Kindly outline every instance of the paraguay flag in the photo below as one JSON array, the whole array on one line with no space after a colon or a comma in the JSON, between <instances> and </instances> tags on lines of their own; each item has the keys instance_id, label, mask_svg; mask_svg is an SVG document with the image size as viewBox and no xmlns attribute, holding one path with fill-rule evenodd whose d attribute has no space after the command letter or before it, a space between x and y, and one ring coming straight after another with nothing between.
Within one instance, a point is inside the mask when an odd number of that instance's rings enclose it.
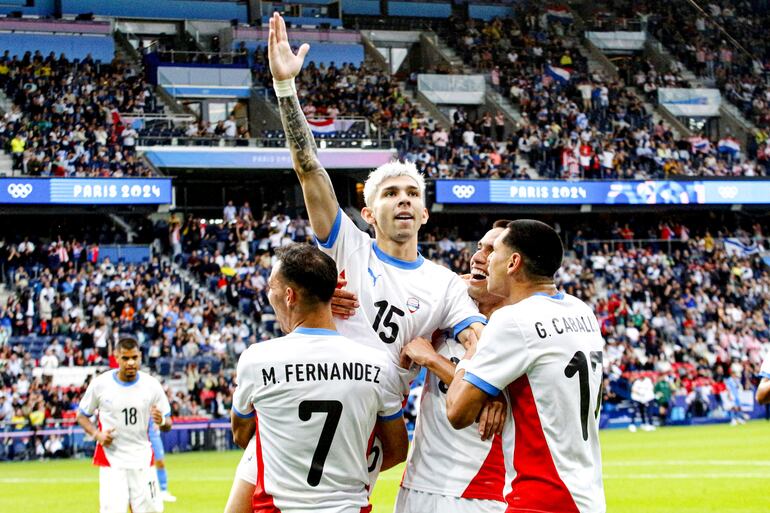
<instances>
[{"instance_id":1,"label":"paraguay flag","mask_svg":"<svg viewBox=\"0 0 770 513\"><path fill-rule=\"evenodd\" d=\"M730 137L726 137L719 140L718 145L718 152L724 154L728 154L732 156L737 155L740 151L740 144L734 139Z\"/></svg>"},{"instance_id":2,"label":"paraguay flag","mask_svg":"<svg viewBox=\"0 0 770 513\"><path fill-rule=\"evenodd\" d=\"M571 24L574 20L572 14L566 6L562 5L556 5L548 8L546 12L548 21L551 22L560 22L566 24Z\"/></svg>"},{"instance_id":3,"label":"paraguay flag","mask_svg":"<svg viewBox=\"0 0 770 513\"><path fill-rule=\"evenodd\" d=\"M692 144L693 151L697 152L706 153L710 150L711 145L708 139L700 136L697 136L690 138L691 146Z\"/></svg>"},{"instance_id":4,"label":"paraguay flag","mask_svg":"<svg viewBox=\"0 0 770 513\"><path fill-rule=\"evenodd\" d=\"M307 120L311 130L314 135L329 134L334 134L337 130L335 124L335 120L331 118L327 119L315 118L311 118Z\"/></svg>"},{"instance_id":5,"label":"paraguay flag","mask_svg":"<svg viewBox=\"0 0 770 513\"><path fill-rule=\"evenodd\" d=\"M570 71L564 68L546 65L545 72L546 74L562 85L568 84L571 78L571 74Z\"/></svg>"}]
</instances>

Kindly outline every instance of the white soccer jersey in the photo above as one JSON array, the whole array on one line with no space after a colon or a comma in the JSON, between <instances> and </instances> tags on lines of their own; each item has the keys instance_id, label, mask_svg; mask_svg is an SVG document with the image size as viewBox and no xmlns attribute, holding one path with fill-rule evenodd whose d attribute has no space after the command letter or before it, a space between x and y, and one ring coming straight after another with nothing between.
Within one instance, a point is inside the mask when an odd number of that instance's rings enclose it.
<instances>
[{"instance_id":1,"label":"white soccer jersey","mask_svg":"<svg viewBox=\"0 0 770 513\"><path fill-rule=\"evenodd\" d=\"M481 441L477 423L461 430L454 430L448 421L446 410L446 395L448 388L435 374L427 372L413 438L413 442L402 483L403 488L458 498L500 501L504 511L505 464L501 437L496 435L491 440ZM465 348L454 340L444 339L437 348L437 353L456 363L464 356Z\"/></svg>"},{"instance_id":2,"label":"white soccer jersey","mask_svg":"<svg viewBox=\"0 0 770 513\"><path fill-rule=\"evenodd\" d=\"M549 511L591 513L604 512L606 508L602 481L598 423L599 402L602 382L602 352L604 344L596 317L587 305L575 297L561 293L552 297L541 293L497 310L492 316L466 369L465 380L492 395L506 389L509 395L514 430L506 430L504 435L515 439L503 441L506 446L513 445L513 471L510 492L506 494L509 511Z\"/></svg>"},{"instance_id":3,"label":"white soccer jersey","mask_svg":"<svg viewBox=\"0 0 770 513\"><path fill-rule=\"evenodd\" d=\"M96 377L89 385L79 404L80 412L89 417L98 412L98 428L103 431L115 428L112 444L107 448L98 443L93 458L94 465L130 469L139 469L153 465L153 455L148 433L148 427L151 417L151 406L156 406L164 416L170 416L171 410L167 397L159 381L152 376L140 371L133 382L121 382L118 377L118 370L111 370Z\"/></svg>"},{"instance_id":4,"label":"white soccer jersey","mask_svg":"<svg viewBox=\"0 0 770 513\"><path fill-rule=\"evenodd\" d=\"M237 373L238 383L233 399L233 410L241 417L255 416L257 479L253 503L255 512L308 510L328 512L346 512L368 507L368 473L366 457L369 443L377 417L388 420L401 416L401 399L398 380L388 359L382 352L328 330L299 328L289 335L251 346L240 357Z\"/></svg>"},{"instance_id":5,"label":"white soccer jersey","mask_svg":"<svg viewBox=\"0 0 770 513\"><path fill-rule=\"evenodd\" d=\"M328 239L319 243L320 248L335 260L339 272L348 282L347 289L357 294L361 306L349 320L336 321L340 333L356 341L371 341L372 329L376 335L373 340L388 351L392 360L397 366L403 346L417 336L430 337L435 330L452 329L455 334L463 330L474 322L487 322L468 295L465 283L451 271L420 256L413 262L399 260L383 252L368 234L359 230L343 211L339 210ZM416 374L403 372L402 377L403 393L408 395L409 383Z\"/></svg>"},{"instance_id":6,"label":"white soccer jersey","mask_svg":"<svg viewBox=\"0 0 770 513\"><path fill-rule=\"evenodd\" d=\"M763 361L762 365L760 369L760 377L770 379L770 350L765 357Z\"/></svg>"}]
</instances>

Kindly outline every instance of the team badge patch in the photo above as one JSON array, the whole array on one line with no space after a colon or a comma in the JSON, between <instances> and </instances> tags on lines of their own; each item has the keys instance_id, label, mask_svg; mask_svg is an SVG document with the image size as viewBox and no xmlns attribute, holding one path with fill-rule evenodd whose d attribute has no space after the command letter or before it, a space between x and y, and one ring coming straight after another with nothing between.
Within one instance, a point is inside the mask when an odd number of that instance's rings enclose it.
<instances>
[{"instance_id":1,"label":"team badge patch","mask_svg":"<svg viewBox=\"0 0 770 513\"><path fill-rule=\"evenodd\" d=\"M407 307L410 313L415 313L420 308L420 304L419 299L413 297L409 297L407 301Z\"/></svg>"}]
</instances>

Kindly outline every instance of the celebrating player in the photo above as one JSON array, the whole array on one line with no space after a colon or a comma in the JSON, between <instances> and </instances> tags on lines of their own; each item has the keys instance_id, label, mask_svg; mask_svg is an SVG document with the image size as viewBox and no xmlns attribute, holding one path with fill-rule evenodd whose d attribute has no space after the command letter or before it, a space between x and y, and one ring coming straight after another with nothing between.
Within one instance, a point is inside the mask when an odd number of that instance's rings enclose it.
<instances>
[{"instance_id":1,"label":"celebrating player","mask_svg":"<svg viewBox=\"0 0 770 513\"><path fill-rule=\"evenodd\" d=\"M251 346L240 357L237 372L237 387L233 397L232 424L234 438L243 448L255 437L257 478L251 507L255 513L305 509L343 513L368 511L368 473L366 456L377 418L377 433L383 444L383 469L405 460L408 441L401 411L401 398L398 378L385 353L342 336L335 330L330 303L337 281L336 267L332 259L313 246L294 244L279 250L269 281L269 301L286 336Z\"/></svg>"},{"instance_id":2,"label":"celebrating player","mask_svg":"<svg viewBox=\"0 0 770 513\"><path fill-rule=\"evenodd\" d=\"M602 352L604 344L595 315L582 301L557 290L553 277L561 264L563 253L561 241L555 231L546 224L531 220L519 220L511 223L495 241L488 262L488 288L490 293L505 297L503 304L492 316L471 358L460 361L447 395L447 415L453 426L458 429L471 425L487 398L508 390L514 427L503 432L503 447L512 447L511 491L506 496L509 511L604 512L606 508L601 473L601 459L597 421L602 380Z\"/></svg>"},{"instance_id":3,"label":"celebrating player","mask_svg":"<svg viewBox=\"0 0 770 513\"><path fill-rule=\"evenodd\" d=\"M402 347L417 336L429 335L437 329L451 329L461 342L474 343L485 321L468 295L463 281L447 269L424 259L416 249L419 228L428 221L428 213L424 203L425 183L413 164L393 162L382 166L371 173L365 184L363 218L375 229L375 240L357 228L340 208L328 174L319 161L315 142L300 106L293 80L300 71L309 46L304 43L295 56L289 44L284 20L276 12L270 21L269 42L269 59L283 124L313 230L323 251L334 258L341 276L348 280L348 289L357 294L361 307L359 312L348 320L338 323L340 332L357 341L368 342L374 330L380 348L388 352L394 365L398 365ZM413 375L404 371L401 376L405 395ZM373 460L374 473L379 464Z\"/></svg>"},{"instance_id":4,"label":"celebrating player","mask_svg":"<svg viewBox=\"0 0 770 513\"><path fill-rule=\"evenodd\" d=\"M125 513L129 506L133 513L159 513L163 511L163 502L153 464L153 454L148 435L148 425L151 419L165 432L171 428L170 407L166 394L157 379L139 370L141 355L138 343L133 337L123 337L118 341L116 354L119 368L102 374L91 382L80 402L77 421L87 434L95 439L97 444L93 460L95 466L100 466L100 512L105 513ZM98 427L94 425L88 418L98 412Z\"/></svg>"},{"instance_id":5,"label":"celebrating player","mask_svg":"<svg viewBox=\"0 0 770 513\"><path fill-rule=\"evenodd\" d=\"M477 428L470 427L457 431L448 423L446 411L446 391L453 378L455 365L465 354L466 348L442 336L436 345L421 337L404 346L404 356L429 370L425 380L411 449L394 510L399 513L413 513L436 511L451 513L466 512L504 513L506 506L503 495L505 480L504 457L501 438L498 434L491 439L480 439ZM469 294L478 305L481 313L488 317L500 306L504 298L487 292L487 260L495 240L503 231L510 221L497 221L478 243L478 249L472 257L470 274L467 278ZM483 432L487 418L481 418L479 427Z\"/></svg>"}]
</instances>

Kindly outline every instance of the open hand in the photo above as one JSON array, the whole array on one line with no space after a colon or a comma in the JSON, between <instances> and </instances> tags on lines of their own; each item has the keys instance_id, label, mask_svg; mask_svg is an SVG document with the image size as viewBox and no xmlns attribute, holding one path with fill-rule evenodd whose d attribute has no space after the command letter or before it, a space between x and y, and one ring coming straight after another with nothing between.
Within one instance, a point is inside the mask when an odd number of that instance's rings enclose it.
<instances>
[{"instance_id":1,"label":"open hand","mask_svg":"<svg viewBox=\"0 0 770 513\"><path fill-rule=\"evenodd\" d=\"M289 43L285 22L281 15L275 12L269 21L268 53L270 69L274 80L285 80L292 79L300 72L305 57L311 47L306 43L301 45L296 55L293 52Z\"/></svg>"}]
</instances>

